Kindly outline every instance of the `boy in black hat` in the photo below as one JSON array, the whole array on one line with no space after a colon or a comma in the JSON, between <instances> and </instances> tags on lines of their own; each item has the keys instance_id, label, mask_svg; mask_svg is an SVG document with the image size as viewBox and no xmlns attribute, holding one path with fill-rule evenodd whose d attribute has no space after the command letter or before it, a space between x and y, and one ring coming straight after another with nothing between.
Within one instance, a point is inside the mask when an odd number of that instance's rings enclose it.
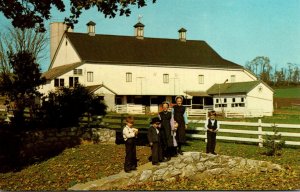
<instances>
[{"instance_id":1,"label":"boy in black hat","mask_svg":"<svg viewBox=\"0 0 300 192\"><path fill-rule=\"evenodd\" d=\"M160 138L159 132L160 122L161 122L159 118L157 117L152 118L150 125L151 124L150 128L148 130L148 134L147 134L150 147L151 145L152 159L152 164L155 165L159 165L159 161L160 163L163 159L161 143Z\"/></svg>"}]
</instances>

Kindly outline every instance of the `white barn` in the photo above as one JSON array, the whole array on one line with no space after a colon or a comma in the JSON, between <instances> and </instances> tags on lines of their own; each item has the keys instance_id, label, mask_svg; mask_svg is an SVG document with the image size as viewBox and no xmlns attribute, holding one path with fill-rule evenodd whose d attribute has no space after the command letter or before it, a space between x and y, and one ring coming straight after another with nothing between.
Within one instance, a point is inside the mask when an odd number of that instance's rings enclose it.
<instances>
[{"instance_id":1,"label":"white barn","mask_svg":"<svg viewBox=\"0 0 300 192\"><path fill-rule=\"evenodd\" d=\"M226 82L226 84L234 83L257 82L257 78L243 67L235 63L224 59L209 46L205 41L191 40L186 40L186 30L182 28L179 31L179 39L144 38L144 25L139 22L134 27L134 36L120 36L95 34L95 23L89 22L87 25L88 33L78 33L67 30L65 25L61 23L51 23L51 63L48 71L43 74L48 83L39 90L44 93L62 86L72 87L77 83L83 84L91 91L99 95L102 95L107 105L109 111L114 111L116 105L135 104L146 106L147 111L157 112L159 104L166 100L174 103L174 96L181 95L185 97L184 104L193 109L211 109L215 108L216 94L207 92L212 86ZM266 86L268 90L262 94L263 98L273 103L273 90ZM256 105L258 110L266 110L268 114L272 114L274 105L270 104L266 109L260 105ZM245 110L256 103L251 104L252 100L248 95L245 99ZM242 94L239 92L230 92L230 95L222 95L225 97L230 97ZM261 87L266 85L262 82ZM228 110L233 109L228 106Z\"/></svg>"}]
</instances>

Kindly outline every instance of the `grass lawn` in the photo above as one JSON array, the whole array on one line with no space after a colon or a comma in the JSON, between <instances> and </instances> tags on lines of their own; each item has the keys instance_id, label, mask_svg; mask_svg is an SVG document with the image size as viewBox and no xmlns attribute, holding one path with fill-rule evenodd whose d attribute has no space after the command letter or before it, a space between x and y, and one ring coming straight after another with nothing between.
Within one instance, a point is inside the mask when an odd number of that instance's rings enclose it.
<instances>
[{"instance_id":1,"label":"grass lawn","mask_svg":"<svg viewBox=\"0 0 300 192\"><path fill-rule=\"evenodd\" d=\"M67 149L59 155L42 162L27 167L18 172L0 173L0 190L64 190L76 184L98 179L114 174L118 173L123 169L124 155L124 145L94 144L87 144L73 148ZM300 189L300 149L285 148L281 157L269 157L262 155L263 149L253 145L247 145L221 142L217 142L216 152L220 154L244 157L253 159L270 161L281 165L285 168L285 172L264 173L245 175L238 177L231 177L229 174L227 178L217 177L212 180L205 178L200 180L184 179L180 179L175 182L153 182L121 188L124 190L205 190L291 190ZM198 140L188 141L188 145L184 146L184 151L205 151L205 142ZM145 164L150 153L150 148L145 146L138 146L137 151L137 156L140 159L138 165Z\"/></svg>"}]
</instances>

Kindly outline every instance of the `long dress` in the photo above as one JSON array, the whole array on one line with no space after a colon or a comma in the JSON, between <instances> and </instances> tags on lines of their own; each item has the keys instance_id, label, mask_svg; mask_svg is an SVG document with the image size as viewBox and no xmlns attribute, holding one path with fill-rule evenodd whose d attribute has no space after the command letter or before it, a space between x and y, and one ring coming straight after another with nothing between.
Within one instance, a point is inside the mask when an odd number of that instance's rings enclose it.
<instances>
[{"instance_id":1,"label":"long dress","mask_svg":"<svg viewBox=\"0 0 300 192\"><path fill-rule=\"evenodd\" d=\"M180 106L176 105L174 107L173 105L174 113L174 120L178 123L178 127L176 133L176 139L178 143L185 143L186 141L185 126L184 115L185 111L185 107L184 106Z\"/></svg>"},{"instance_id":2,"label":"long dress","mask_svg":"<svg viewBox=\"0 0 300 192\"><path fill-rule=\"evenodd\" d=\"M167 112L162 111L162 112L159 113L159 116L161 120L161 134L162 142L163 146L168 147L173 147L173 138L171 134L171 123L172 113L167 111Z\"/></svg>"}]
</instances>

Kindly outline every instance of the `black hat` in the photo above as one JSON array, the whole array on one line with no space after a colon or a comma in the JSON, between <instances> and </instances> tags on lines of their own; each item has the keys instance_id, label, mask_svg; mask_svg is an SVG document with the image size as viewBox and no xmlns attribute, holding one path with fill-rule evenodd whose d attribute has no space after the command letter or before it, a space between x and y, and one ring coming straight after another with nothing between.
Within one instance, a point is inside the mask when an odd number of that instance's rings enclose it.
<instances>
[{"instance_id":1,"label":"black hat","mask_svg":"<svg viewBox=\"0 0 300 192\"><path fill-rule=\"evenodd\" d=\"M159 122L160 124L161 120L157 117L153 117L155 118L152 118L150 124L155 124L153 123Z\"/></svg>"}]
</instances>

